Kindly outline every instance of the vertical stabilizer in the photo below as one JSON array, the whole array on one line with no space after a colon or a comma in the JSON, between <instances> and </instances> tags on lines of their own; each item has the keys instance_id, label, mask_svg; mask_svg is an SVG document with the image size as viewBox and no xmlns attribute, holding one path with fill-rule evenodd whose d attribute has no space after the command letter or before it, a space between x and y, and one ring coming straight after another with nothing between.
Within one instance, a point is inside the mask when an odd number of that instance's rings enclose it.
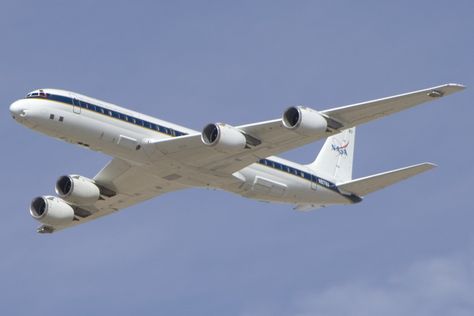
<instances>
[{"instance_id":1,"label":"vertical stabilizer","mask_svg":"<svg viewBox=\"0 0 474 316\"><path fill-rule=\"evenodd\" d=\"M341 182L345 182L352 179L352 172L355 138L355 127L353 127L333 136L328 137L315 161L307 166L319 175L337 183Z\"/></svg>"}]
</instances>

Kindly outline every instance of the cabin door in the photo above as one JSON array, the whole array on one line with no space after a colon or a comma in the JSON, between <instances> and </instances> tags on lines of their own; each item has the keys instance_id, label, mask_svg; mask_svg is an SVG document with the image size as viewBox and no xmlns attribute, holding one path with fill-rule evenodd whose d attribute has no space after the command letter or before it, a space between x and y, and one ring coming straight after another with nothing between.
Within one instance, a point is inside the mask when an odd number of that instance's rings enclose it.
<instances>
[{"instance_id":1,"label":"cabin door","mask_svg":"<svg viewBox=\"0 0 474 316\"><path fill-rule=\"evenodd\" d=\"M73 112L80 115L81 111L80 101L74 97L72 97L73 108Z\"/></svg>"}]
</instances>

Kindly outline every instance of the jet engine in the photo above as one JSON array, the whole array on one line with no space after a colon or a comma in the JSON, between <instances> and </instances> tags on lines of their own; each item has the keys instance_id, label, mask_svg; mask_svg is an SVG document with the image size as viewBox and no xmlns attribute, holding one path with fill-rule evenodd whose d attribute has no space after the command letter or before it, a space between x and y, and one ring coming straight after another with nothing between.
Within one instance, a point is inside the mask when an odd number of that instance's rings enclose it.
<instances>
[{"instance_id":1,"label":"jet engine","mask_svg":"<svg viewBox=\"0 0 474 316\"><path fill-rule=\"evenodd\" d=\"M203 130L201 136L202 141L205 145L213 147L217 150L227 153L237 151L244 149L247 145L247 141L245 135L238 129L232 126L222 123L217 123L215 124L208 124Z\"/></svg>"},{"instance_id":2,"label":"jet engine","mask_svg":"<svg viewBox=\"0 0 474 316\"><path fill-rule=\"evenodd\" d=\"M35 198L31 203L30 208L30 213L32 217L44 224L51 225L62 225L70 223L74 220L74 211L72 207L63 200L59 198L51 196L43 196Z\"/></svg>"},{"instance_id":3,"label":"jet engine","mask_svg":"<svg viewBox=\"0 0 474 316\"><path fill-rule=\"evenodd\" d=\"M90 205L96 202L100 197L100 191L99 187L95 184L93 180L77 175L65 175L67 176L62 176L57 180L55 190L58 195L65 200L70 203L77 205Z\"/></svg>"},{"instance_id":4,"label":"jet engine","mask_svg":"<svg viewBox=\"0 0 474 316\"><path fill-rule=\"evenodd\" d=\"M323 133L327 130L328 124L326 118L317 111L307 107L301 106L297 106L295 107L290 107L284 112L282 120L285 127L298 133L306 136L318 134Z\"/></svg>"}]
</instances>

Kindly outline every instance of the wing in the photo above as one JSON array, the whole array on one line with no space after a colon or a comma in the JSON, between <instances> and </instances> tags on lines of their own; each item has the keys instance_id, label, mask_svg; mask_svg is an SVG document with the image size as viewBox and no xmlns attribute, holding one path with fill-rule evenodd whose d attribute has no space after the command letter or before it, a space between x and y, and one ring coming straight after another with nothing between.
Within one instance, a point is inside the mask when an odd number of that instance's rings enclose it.
<instances>
[{"instance_id":1,"label":"wing","mask_svg":"<svg viewBox=\"0 0 474 316\"><path fill-rule=\"evenodd\" d=\"M102 195L100 200L92 205L75 208L75 220L66 226L55 227L44 225L37 230L41 233L49 233L90 221L152 198L165 193L185 188L176 182L171 182L163 178L160 173L165 171L154 168L151 170L146 167L133 165L121 159L113 158L94 178L95 183L107 192L111 192L111 194Z\"/></svg>"},{"instance_id":2,"label":"wing","mask_svg":"<svg viewBox=\"0 0 474 316\"><path fill-rule=\"evenodd\" d=\"M195 170L199 174L211 174L217 177L231 174L263 158L281 153L330 136L348 128L407 109L419 104L445 96L464 89L464 86L457 84L446 84L426 89L376 100L335 108L319 112L323 115L333 128L329 129L324 133L305 135L287 128L283 124L282 119L278 119L239 126L235 126L250 140L251 145L237 152L227 153L221 152L203 144L200 133L164 140L152 141L146 146L150 156L161 163L166 160L171 166L182 165Z\"/></svg>"},{"instance_id":3,"label":"wing","mask_svg":"<svg viewBox=\"0 0 474 316\"><path fill-rule=\"evenodd\" d=\"M235 126L259 145L250 146L237 152L228 153L217 150L203 144L200 133L193 134L170 139L165 139L151 142L147 145L150 156L161 164L166 159L174 168L178 163L194 169L200 173L205 172L212 173L218 176L227 175L239 170L255 162L261 158L266 157L298 147L321 138L320 134L313 136L305 137L284 127L281 119L274 120L239 126Z\"/></svg>"},{"instance_id":4,"label":"wing","mask_svg":"<svg viewBox=\"0 0 474 316\"><path fill-rule=\"evenodd\" d=\"M346 128L352 127L407 109L419 104L457 92L466 88L462 85L458 84L446 84L413 92L380 99L326 110L321 112L325 115L341 123Z\"/></svg>"}]
</instances>

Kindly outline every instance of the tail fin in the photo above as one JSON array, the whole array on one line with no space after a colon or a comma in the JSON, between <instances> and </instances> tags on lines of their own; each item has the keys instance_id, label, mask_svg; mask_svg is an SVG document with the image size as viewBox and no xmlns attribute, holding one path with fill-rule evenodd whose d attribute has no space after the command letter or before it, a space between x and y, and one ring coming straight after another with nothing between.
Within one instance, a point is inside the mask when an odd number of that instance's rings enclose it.
<instances>
[{"instance_id":1,"label":"tail fin","mask_svg":"<svg viewBox=\"0 0 474 316\"><path fill-rule=\"evenodd\" d=\"M355 127L353 127L333 136L328 137L315 161L307 166L319 175L320 175L337 183L340 182L346 182L352 179L352 172L355 138Z\"/></svg>"}]
</instances>

